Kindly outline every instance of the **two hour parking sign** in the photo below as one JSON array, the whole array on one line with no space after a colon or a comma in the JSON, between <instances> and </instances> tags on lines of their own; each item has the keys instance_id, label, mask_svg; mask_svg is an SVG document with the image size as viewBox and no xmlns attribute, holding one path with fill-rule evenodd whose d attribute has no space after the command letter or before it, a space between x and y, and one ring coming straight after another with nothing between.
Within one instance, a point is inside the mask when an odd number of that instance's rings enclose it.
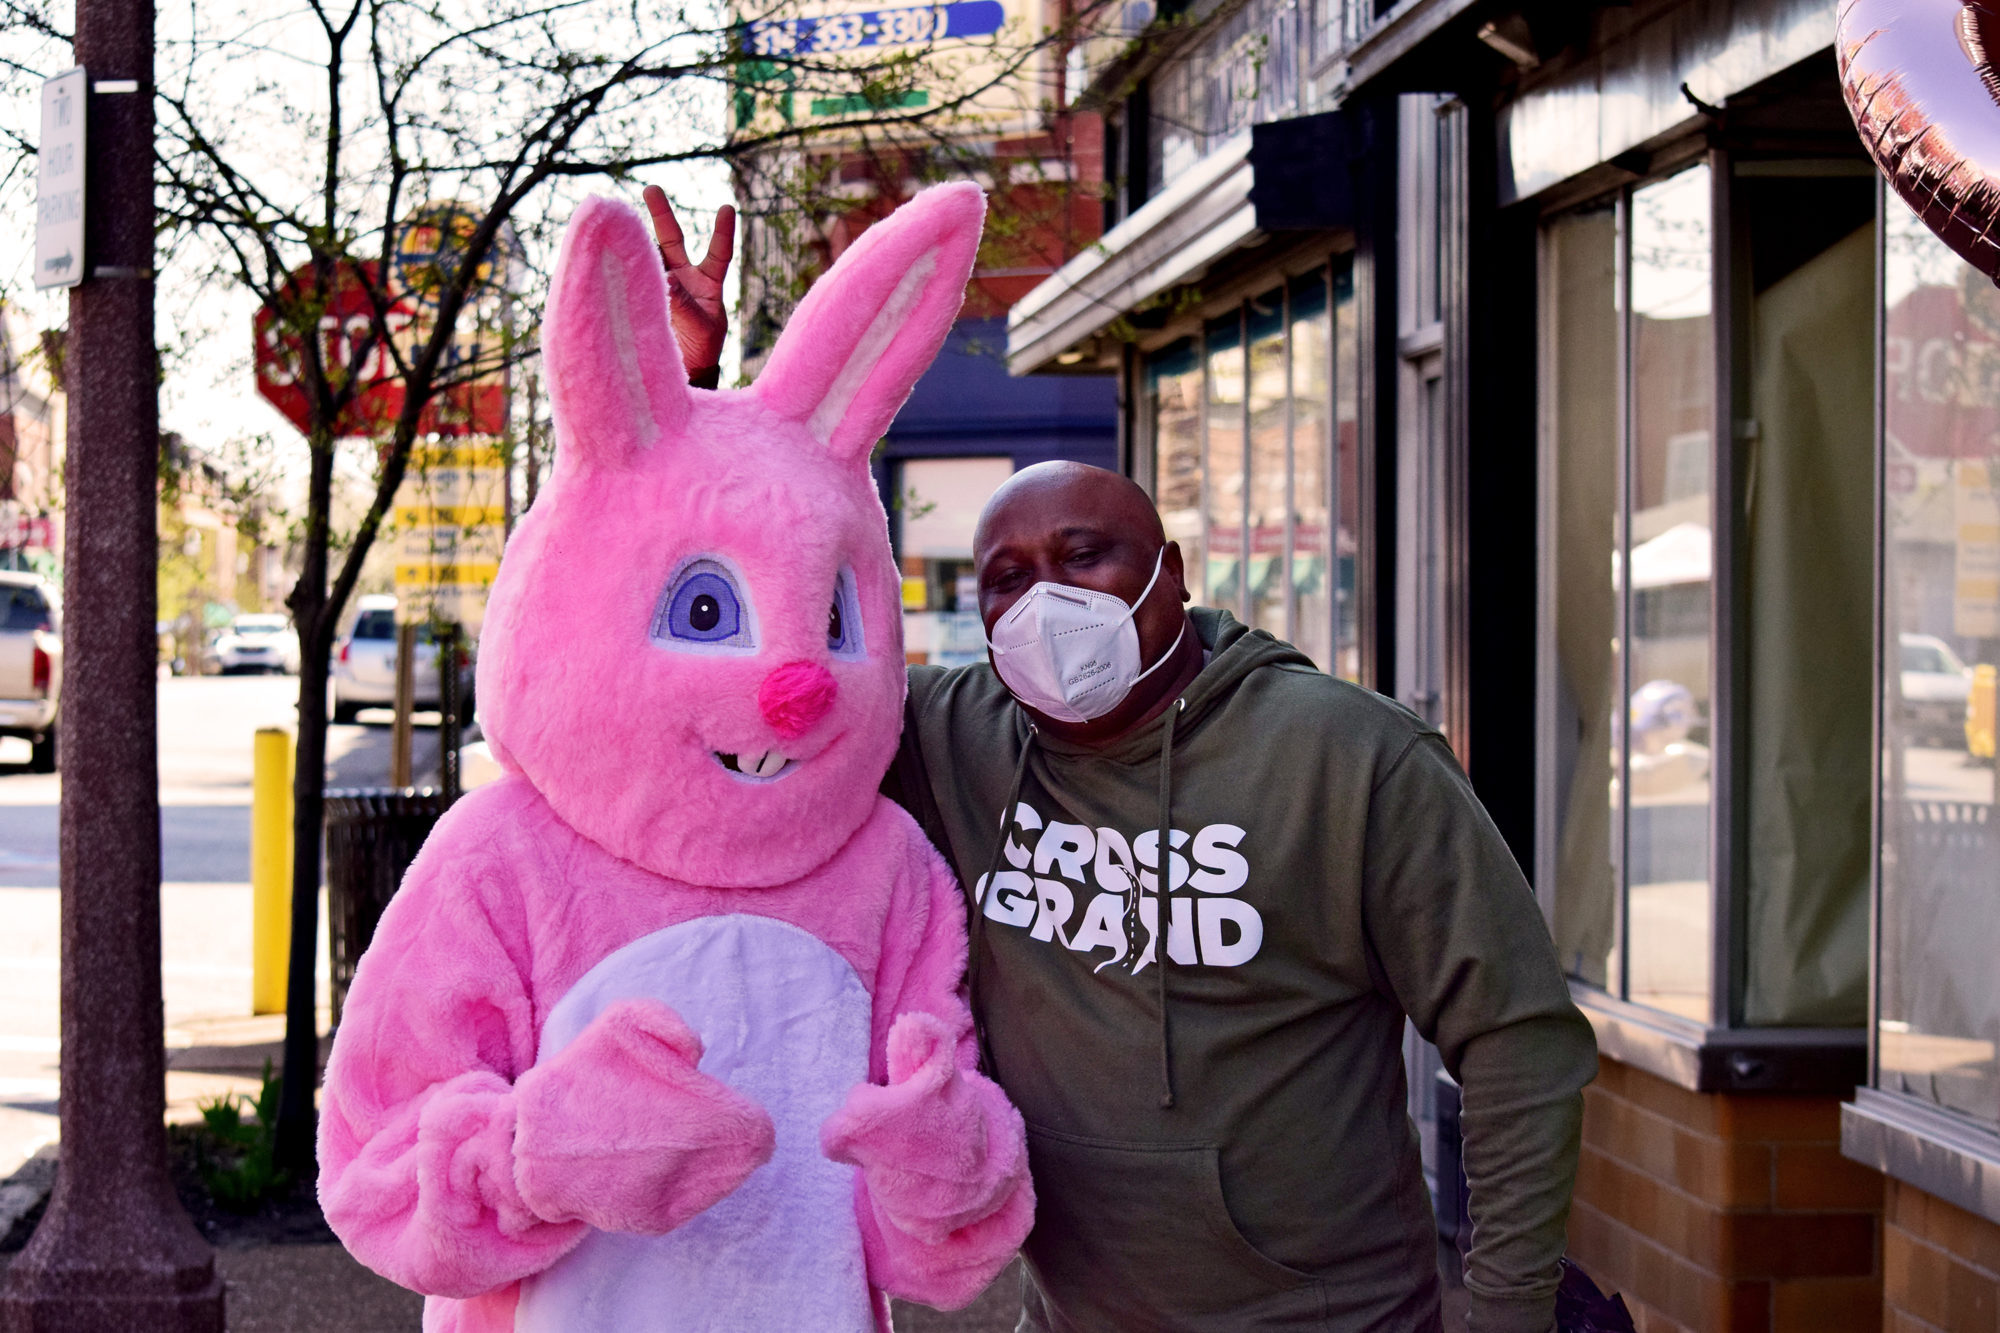
<instances>
[{"instance_id":1,"label":"two hour parking sign","mask_svg":"<svg viewBox=\"0 0 2000 1333\"><path fill-rule=\"evenodd\" d=\"M38 154L36 247L34 285L42 289L74 286L84 278L86 71L79 66L46 80L42 88L40 145Z\"/></svg>"}]
</instances>

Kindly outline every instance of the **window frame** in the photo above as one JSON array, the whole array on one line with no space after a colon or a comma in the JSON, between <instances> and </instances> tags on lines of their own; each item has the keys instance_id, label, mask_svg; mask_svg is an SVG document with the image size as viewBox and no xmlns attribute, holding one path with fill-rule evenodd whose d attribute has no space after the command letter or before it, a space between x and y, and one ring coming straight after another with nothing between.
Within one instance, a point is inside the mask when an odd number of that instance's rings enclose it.
<instances>
[{"instance_id":1,"label":"window frame","mask_svg":"<svg viewBox=\"0 0 2000 1333\"><path fill-rule=\"evenodd\" d=\"M1603 989L1571 976L1570 992L1592 1021L1603 1053L1695 1091L1846 1092L1875 1077L1875 937L1879 924L1879 834L1874 838L1868 1025L1864 1028L1754 1027L1742 1023L1746 963L1743 946L1749 887L1746 848L1748 811L1743 780L1747 663L1742 583L1748 536L1740 503L1747 452L1738 424L1747 419L1750 275L1740 193L1733 188L1739 164L1766 155L1699 140L1660 151L1639 176L1585 198L1568 197L1542 211L1537 230L1537 533L1540 550L1551 551L1560 497L1555 494L1554 277L1550 260L1550 228L1558 219L1612 203L1616 213L1618 497L1614 547L1629 548L1634 499L1631 457L1635 437L1631 289L1632 200L1634 193L1702 163L1709 167L1713 383L1709 450L1711 559L1709 627L1710 753L1708 908L1710 965L1707 1018L1700 1021L1630 1001L1629 869L1625 857L1630 844L1629 722L1612 769L1622 795L1613 823L1619 852L1613 910L1614 965ZM1556 563L1544 557L1537 571L1534 884L1546 919L1555 927L1557 826L1555 621ZM1634 591L1627 586L1618 593L1618 698L1630 700ZM1874 670L1879 673L1882 650L1878 604ZM1876 398L1879 472L1881 402L1879 365ZM1876 595L1880 598L1879 478ZM1877 204L1878 285L1882 210ZM1879 754L1879 716L1872 721Z\"/></svg>"},{"instance_id":2,"label":"window frame","mask_svg":"<svg viewBox=\"0 0 2000 1333\"><path fill-rule=\"evenodd\" d=\"M1325 398L1322 409L1327 444L1321 500L1327 514L1326 635L1329 674L1337 674L1343 650L1354 647L1359 683L1372 687L1373 591L1364 575L1375 538L1370 504L1357 505L1353 633L1342 634L1340 547L1342 485L1339 406L1342 382L1338 282L1345 272L1350 280L1349 300L1361 299L1352 281L1353 252L1341 249L1304 264L1285 264L1262 270L1230 298L1206 304L1158 338L1150 339L1127 359L1132 430L1127 472L1158 503L1160 482L1158 446L1147 380L1153 357L1187 337L1202 379L1199 394L1203 459L1200 502L1204 566L1209 554L1208 534L1212 495L1207 459L1211 409L1209 324L1234 318L1243 387L1242 403L1230 405L1241 435L1241 463L1246 481L1237 511L1242 546L1237 563L1235 600L1221 608L1250 625L1248 592L1251 429L1249 306L1259 297L1275 294L1281 305L1285 366L1285 415L1286 515L1284 541L1285 638L1295 643L1300 623L1293 563L1298 515L1294 350L1294 283L1315 276L1325 285ZM1205 605L1206 567L1185 571L1194 603ZM1358 458L1356 486L1366 494L1370 469ZM1357 384L1357 411L1365 417L1366 385ZM1355 376L1365 377L1364 361L1357 358Z\"/></svg>"},{"instance_id":3,"label":"window frame","mask_svg":"<svg viewBox=\"0 0 2000 1333\"><path fill-rule=\"evenodd\" d=\"M1883 1084L1881 1067L1882 963L1888 789L1883 756L1888 730L1885 705L1889 672L1901 670L1900 638L1892 651L1887 586L1889 576L1887 335L1888 227L1887 184L1878 176L1876 181L1873 460L1873 628L1870 811L1871 831L1868 980L1865 1076L1851 1103L1842 1107L1842 1154L1992 1222L2000 1223L2000 1120L1987 1121Z\"/></svg>"}]
</instances>

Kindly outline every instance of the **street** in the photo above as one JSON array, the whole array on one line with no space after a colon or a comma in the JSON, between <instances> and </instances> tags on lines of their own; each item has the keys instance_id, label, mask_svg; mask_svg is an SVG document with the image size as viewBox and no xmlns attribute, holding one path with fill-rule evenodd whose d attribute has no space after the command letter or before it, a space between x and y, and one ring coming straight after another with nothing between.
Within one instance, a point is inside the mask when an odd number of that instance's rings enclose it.
<instances>
[{"instance_id":1,"label":"street","mask_svg":"<svg viewBox=\"0 0 2000 1333\"><path fill-rule=\"evenodd\" d=\"M198 1101L227 1093L255 1093L264 1056L277 1060L284 1018L251 1015L251 892L248 880L252 738L258 727L292 725L298 683L291 677L204 677L161 680L158 705L162 820L162 961L168 1053L168 1118L194 1119ZM57 1135L59 1042L58 776L28 773L26 742L0 741L0 986L0 1180ZM335 1246L225 1251L218 1262L231 1286L231 1329L303 1328L304 1307L328 1298L351 1302L376 1289ZM329 728L329 786L385 785L389 767L389 713L363 712L362 724ZM1011 1325L1018 1279L1010 1270L973 1308L949 1315L901 1306L896 1320L905 1333L994 1333ZM412 762L419 786L436 781L437 732L419 725ZM321 1023L325 1024L326 949L324 901L318 947Z\"/></svg>"},{"instance_id":2,"label":"street","mask_svg":"<svg viewBox=\"0 0 2000 1333\"><path fill-rule=\"evenodd\" d=\"M248 879L252 737L260 726L292 726L298 682L287 676L173 678L160 681L158 702L162 859L162 949L170 1116L193 1117L197 1100L228 1092L255 1092L264 1053L276 1056L283 1016L251 1016L251 895ZM29 773L26 741L0 739L0 954L0 1179L55 1136L60 1045L59 989L58 811L60 776ZM390 769L388 712L363 713L363 724L330 728L328 775L331 786L383 785ZM419 783L435 780L437 732L420 726L414 740L414 764ZM326 953L321 909L320 983L324 997Z\"/></svg>"}]
</instances>

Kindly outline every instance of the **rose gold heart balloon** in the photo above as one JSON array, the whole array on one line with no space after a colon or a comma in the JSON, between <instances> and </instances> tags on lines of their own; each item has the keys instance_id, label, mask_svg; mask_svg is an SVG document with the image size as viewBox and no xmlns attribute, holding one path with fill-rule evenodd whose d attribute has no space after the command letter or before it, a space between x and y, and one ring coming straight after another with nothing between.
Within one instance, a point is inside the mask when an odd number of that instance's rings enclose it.
<instances>
[{"instance_id":1,"label":"rose gold heart balloon","mask_svg":"<svg viewBox=\"0 0 2000 1333\"><path fill-rule=\"evenodd\" d=\"M1868 149L1893 189L1949 247L1993 281L2000 279L2000 129L2000 0L1844 0L1837 21L1835 45L1845 100Z\"/></svg>"}]
</instances>

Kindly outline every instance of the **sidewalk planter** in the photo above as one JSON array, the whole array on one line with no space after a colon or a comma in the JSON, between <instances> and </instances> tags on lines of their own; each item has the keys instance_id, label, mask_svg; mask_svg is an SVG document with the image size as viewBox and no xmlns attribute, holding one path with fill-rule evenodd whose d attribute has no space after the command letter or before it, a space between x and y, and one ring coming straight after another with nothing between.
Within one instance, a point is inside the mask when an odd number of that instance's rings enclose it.
<instances>
[{"instance_id":1,"label":"sidewalk planter","mask_svg":"<svg viewBox=\"0 0 2000 1333\"><path fill-rule=\"evenodd\" d=\"M326 792L324 817L332 1024L337 1028L358 960L367 948L384 909L399 886L408 867L448 804L443 794L434 789L335 789Z\"/></svg>"}]
</instances>

